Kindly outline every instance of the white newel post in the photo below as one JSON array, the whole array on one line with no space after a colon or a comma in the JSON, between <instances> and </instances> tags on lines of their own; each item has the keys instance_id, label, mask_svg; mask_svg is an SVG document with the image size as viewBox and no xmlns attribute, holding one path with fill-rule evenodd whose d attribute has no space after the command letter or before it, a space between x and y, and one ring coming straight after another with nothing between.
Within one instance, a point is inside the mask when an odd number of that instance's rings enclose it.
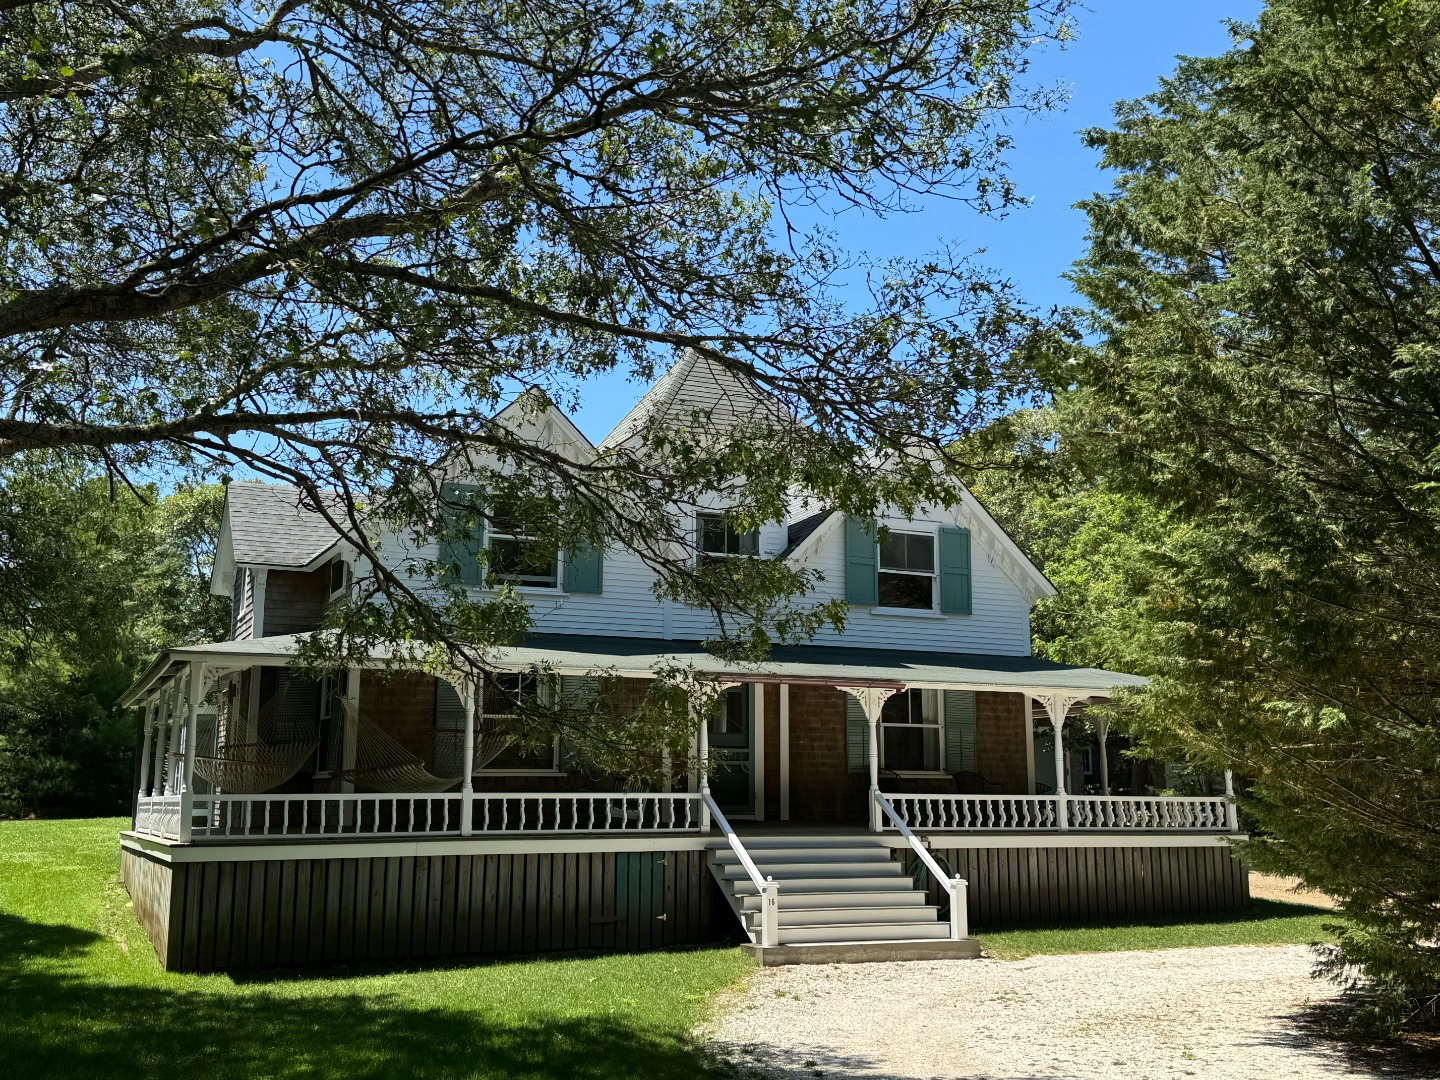
<instances>
[{"instance_id":1,"label":"white newel post","mask_svg":"<svg viewBox=\"0 0 1440 1080\"><path fill-rule=\"evenodd\" d=\"M840 690L851 695L861 707L868 724L868 750L867 754L870 780L868 804L868 815L871 831L878 833L882 831L881 812L878 801L879 789L878 781L879 755L878 722L885 702L901 688L870 686L866 687L838 686Z\"/></svg>"},{"instance_id":2,"label":"white newel post","mask_svg":"<svg viewBox=\"0 0 1440 1080\"><path fill-rule=\"evenodd\" d=\"M461 824L460 833L464 836L472 835L473 828L473 783L476 711L477 707L477 686L474 679L467 678L461 681L461 691L465 717L465 722L462 755Z\"/></svg>"},{"instance_id":3,"label":"white newel post","mask_svg":"<svg viewBox=\"0 0 1440 1080\"><path fill-rule=\"evenodd\" d=\"M1056 825L1059 832L1068 832L1068 794L1067 790L1063 732L1069 701L1059 695L1050 695L1046 702L1054 733L1054 756L1056 780L1055 796L1056 800Z\"/></svg>"},{"instance_id":4,"label":"white newel post","mask_svg":"<svg viewBox=\"0 0 1440 1080\"><path fill-rule=\"evenodd\" d=\"M1229 768L1224 771L1226 828L1228 832L1235 833L1239 831L1237 805L1234 792L1233 773Z\"/></svg>"}]
</instances>

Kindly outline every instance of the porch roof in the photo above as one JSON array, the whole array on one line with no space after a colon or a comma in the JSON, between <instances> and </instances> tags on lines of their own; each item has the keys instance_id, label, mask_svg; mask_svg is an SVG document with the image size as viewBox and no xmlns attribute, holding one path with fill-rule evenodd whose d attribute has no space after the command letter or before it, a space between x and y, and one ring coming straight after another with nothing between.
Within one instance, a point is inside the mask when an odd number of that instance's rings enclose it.
<instances>
[{"instance_id":1,"label":"porch roof","mask_svg":"<svg viewBox=\"0 0 1440 1080\"><path fill-rule=\"evenodd\" d=\"M813 645L774 647L764 663L740 663L717 658L699 642L648 638L537 634L527 636L520 645L491 649L488 659L499 670L523 671L542 668L560 674L607 674L640 679L663 667L686 666L703 673L750 681L893 686L1067 694L1083 697L1104 697L1110 690L1148 685L1146 677L1102 669L1064 665L1033 657L934 652ZM121 705L133 705L174 668L194 660L234 667L287 664L304 635L287 635L173 648L160 655L122 697ZM381 648L370 658L375 667L393 663L402 655L394 648Z\"/></svg>"}]
</instances>

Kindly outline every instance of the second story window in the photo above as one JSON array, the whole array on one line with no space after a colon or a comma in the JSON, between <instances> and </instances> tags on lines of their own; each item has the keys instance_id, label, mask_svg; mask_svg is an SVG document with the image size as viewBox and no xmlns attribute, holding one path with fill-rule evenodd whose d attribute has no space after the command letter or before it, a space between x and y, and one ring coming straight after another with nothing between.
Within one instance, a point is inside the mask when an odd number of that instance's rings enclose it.
<instances>
[{"instance_id":1,"label":"second story window","mask_svg":"<svg viewBox=\"0 0 1440 1080\"><path fill-rule=\"evenodd\" d=\"M878 602L881 607L924 610L932 610L935 605L935 555L934 536L930 534L908 533L891 530L879 547Z\"/></svg>"},{"instance_id":2,"label":"second story window","mask_svg":"<svg viewBox=\"0 0 1440 1080\"><path fill-rule=\"evenodd\" d=\"M498 506L492 516L487 541L489 579L492 584L510 583L523 586L543 588L556 588L559 580L559 563L557 546L541 538L510 508Z\"/></svg>"},{"instance_id":3,"label":"second story window","mask_svg":"<svg viewBox=\"0 0 1440 1080\"><path fill-rule=\"evenodd\" d=\"M758 530L739 530L721 513L698 513L697 518L697 530L698 564L702 566L715 560L736 557L758 555Z\"/></svg>"},{"instance_id":4,"label":"second story window","mask_svg":"<svg viewBox=\"0 0 1440 1080\"><path fill-rule=\"evenodd\" d=\"M350 565L342 558L335 558L329 565L329 598L332 600L348 592L351 578Z\"/></svg>"}]
</instances>

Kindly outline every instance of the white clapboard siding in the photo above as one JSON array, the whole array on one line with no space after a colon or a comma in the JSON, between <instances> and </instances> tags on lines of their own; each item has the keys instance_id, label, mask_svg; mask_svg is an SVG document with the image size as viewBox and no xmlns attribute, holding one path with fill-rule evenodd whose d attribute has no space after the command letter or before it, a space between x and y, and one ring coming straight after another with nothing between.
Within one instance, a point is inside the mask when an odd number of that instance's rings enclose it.
<instances>
[{"instance_id":1,"label":"white clapboard siding","mask_svg":"<svg viewBox=\"0 0 1440 1080\"><path fill-rule=\"evenodd\" d=\"M887 614L861 608L851 609L843 637L826 628L815 641L843 646L963 652L993 655L1027 655L1030 647L1028 603L1017 586L988 559L981 538L976 535L972 572L973 614L966 616ZM716 630L712 616L706 611L657 600L652 590L654 574L635 554L619 549L606 551L602 595L586 595L534 590L527 594L532 606L535 632L691 640L709 637ZM804 564L824 574L815 599L844 598L844 529L834 528L825 531ZM432 559L439 553L433 544L411 552L394 538L380 547L391 567L402 568L411 558ZM784 527L776 524L761 531L761 551L780 550ZM952 519L937 514L932 523L954 523ZM897 518L889 523L897 528L905 524Z\"/></svg>"}]
</instances>

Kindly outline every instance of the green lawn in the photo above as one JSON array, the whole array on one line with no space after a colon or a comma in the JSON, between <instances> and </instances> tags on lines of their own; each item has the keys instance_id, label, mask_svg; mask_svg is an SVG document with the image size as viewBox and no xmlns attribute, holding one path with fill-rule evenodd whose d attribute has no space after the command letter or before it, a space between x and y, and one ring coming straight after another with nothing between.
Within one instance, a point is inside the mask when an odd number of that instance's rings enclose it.
<instances>
[{"instance_id":1,"label":"green lawn","mask_svg":"<svg viewBox=\"0 0 1440 1080\"><path fill-rule=\"evenodd\" d=\"M0 1075L8 1078L233 1077L459 1078L500 1077L719 1077L733 1075L691 1042L686 1033L706 1012L710 995L742 978L752 965L734 949L417 968L369 967L258 979L165 974L133 918L118 880L118 832L126 822L111 820L0 822Z\"/></svg>"},{"instance_id":2,"label":"green lawn","mask_svg":"<svg viewBox=\"0 0 1440 1080\"><path fill-rule=\"evenodd\" d=\"M1334 940L1334 934L1325 928L1340 920L1335 911L1303 904L1254 899L1243 911L1180 923L1141 921L1092 926L1032 928L990 932L977 931L975 935L989 955L1002 960L1013 960L1036 954L1057 954L1213 946L1304 944Z\"/></svg>"},{"instance_id":3,"label":"green lawn","mask_svg":"<svg viewBox=\"0 0 1440 1080\"><path fill-rule=\"evenodd\" d=\"M246 979L164 974L135 920L117 878L120 819L0 823L0 1078L238 1077L454 1078L717 1078L734 1075L691 1041L687 1033L706 1014L712 994L741 980L752 965L734 949L501 963L458 963L424 968L364 967ZM1203 945L1301 943L1324 939L1335 914L1301 905L1260 901L1237 915L1175 925L1141 924L983 933L980 941L992 955L1004 960L1034 954Z\"/></svg>"}]
</instances>

